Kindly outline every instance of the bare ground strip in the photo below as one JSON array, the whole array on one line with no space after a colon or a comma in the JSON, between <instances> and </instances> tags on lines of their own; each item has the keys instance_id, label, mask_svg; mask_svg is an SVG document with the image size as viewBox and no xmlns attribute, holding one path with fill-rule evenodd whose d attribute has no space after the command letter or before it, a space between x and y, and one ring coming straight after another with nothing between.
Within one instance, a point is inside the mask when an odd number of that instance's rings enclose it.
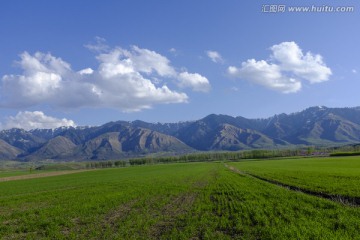
<instances>
[{"instance_id":1,"label":"bare ground strip","mask_svg":"<svg viewBox=\"0 0 360 240\"><path fill-rule=\"evenodd\" d=\"M92 171L93 170L85 169L87 170L84 169L80 170L76 170L58 171L42 173L38 173L25 175L6 177L0 178L0 182L12 181L17 180L29 179L40 178L46 177L63 175L76 173L88 171Z\"/></svg>"}]
</instances>

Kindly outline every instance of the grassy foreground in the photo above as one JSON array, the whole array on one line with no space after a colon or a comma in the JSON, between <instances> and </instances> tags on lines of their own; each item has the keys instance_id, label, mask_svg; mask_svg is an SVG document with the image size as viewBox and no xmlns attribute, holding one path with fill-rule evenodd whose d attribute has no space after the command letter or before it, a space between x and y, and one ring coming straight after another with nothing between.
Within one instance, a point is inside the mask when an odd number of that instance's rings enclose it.
<instances>
[{"instance_id":1,"label":"grassy foreground","mask_svg":"<svg viewBox=\"0 0 360 240\"><path fill-rule=\"evenodd\" d=\"M0 182L0 239L171 239L359 239L360 219L360 209L343 205L283 188L254 178L238 174L225 167L223 163L187 163L98 170L60 176L4 182Z\"/></svg>"},{"instance_id":2,"label":"grassy foreground","mask_svg":"<svg viewBox=\"0 0 360 240\"><path fill-rule=\"evenodd\" d=\"M318 158L286 159L262 161L246 161L230 164L240 170L246 172L268 179L278 181L290 185L313 191L335 195L339 195L351 197L360 197L360 156L354 157L344 157Z\"/></svg>"}]
</instances>

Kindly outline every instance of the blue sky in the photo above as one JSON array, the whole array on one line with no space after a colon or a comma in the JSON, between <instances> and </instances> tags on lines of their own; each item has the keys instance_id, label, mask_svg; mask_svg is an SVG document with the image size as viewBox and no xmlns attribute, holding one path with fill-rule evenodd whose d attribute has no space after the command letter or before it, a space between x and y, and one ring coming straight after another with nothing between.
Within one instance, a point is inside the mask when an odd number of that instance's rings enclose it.
<instances>
[{"instance_id":1,"label":"blue sky","mask_svg":"<svg viewBox=\"0 0 360 240\"><path fill-rule=\"evenodd\" d=\"M253 118L269 117L275 114L296 112L311 106L346 107L359 106L360 72L360 34L358 30L360 4L356 1L275 0L239 1L184 0L180 1L141 0L95 1L55 1L35 0L31 1L3 0L0 4L0 116L1 128L20 127L27 129L41 127L49 128L64 125L99 125L110 121L138 119L151 122L172 122L198 119L212 113ZM288 8L294 6L353 7L353 12L290 12ZM262 12L272 5L285 5L285 12Z\"/></svg>"}]
</instances>

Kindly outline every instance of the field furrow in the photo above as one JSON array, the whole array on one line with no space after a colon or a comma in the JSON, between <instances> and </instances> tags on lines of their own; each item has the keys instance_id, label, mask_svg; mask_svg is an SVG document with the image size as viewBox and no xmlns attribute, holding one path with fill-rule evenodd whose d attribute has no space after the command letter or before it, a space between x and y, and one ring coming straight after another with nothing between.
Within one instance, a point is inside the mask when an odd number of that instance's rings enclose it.
<instances>
[{"instance_id":1,"label":"field furrow","mask_svg":"<svg viewBox=\"0 0 360 240\"><path fill-rule=\"evenodd\" d=\"M360 198L358 197L352 197L339 195L329 194L326 193L313 191L308 189L302 188L292 185L287 184L276 180L266 178L247 172L243 172L239 170L232 166L226 164L224 165L232 171L236 173L248 176L267 182L275 185L280 186L293 191L300 192L313 196L314 196L330 200L336 202L340 203L347 206L358 207L360 206Z\"/></svg>"},{"instance_id":2,"label":"field furrow","mask_svg":"<svg viewBox=\"0 0 360 240\"><path fill-rule=\"evenodd\" d=\"M339 196L347 200L351 203L358 204L360 196L360 188L358 187L360 184L360 159L359 155L354 157L324 158L309 158L268 160L260 161L252 160L233 163L229 164L231 166L244 173L250 174L259 178L292 187L297 188L301 190L331 198Z\"/></svg>"}]
</instances>

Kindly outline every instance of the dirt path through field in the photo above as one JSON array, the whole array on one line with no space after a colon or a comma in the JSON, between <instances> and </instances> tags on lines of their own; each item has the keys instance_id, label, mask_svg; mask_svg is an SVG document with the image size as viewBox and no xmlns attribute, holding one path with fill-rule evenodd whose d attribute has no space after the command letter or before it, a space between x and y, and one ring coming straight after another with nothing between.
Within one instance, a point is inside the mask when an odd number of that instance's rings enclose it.
<instances>
[{"instance_id":1,"label":"dirt path through field","mask_svg":"<svg viewBox=\"0 0 360 240\"><path fill-rule=\"evenodd\" d=\"M58 171L42 173L37 173L25 175L16 176L6 177L0 178L0 182L12 181L17 180L29 179L38 178L48 177L53 176L57 176L61 175L70 174L88 171L92 171L92 169L84 169L80 170L74 170Z\"/></svg>"}]
</instances>

